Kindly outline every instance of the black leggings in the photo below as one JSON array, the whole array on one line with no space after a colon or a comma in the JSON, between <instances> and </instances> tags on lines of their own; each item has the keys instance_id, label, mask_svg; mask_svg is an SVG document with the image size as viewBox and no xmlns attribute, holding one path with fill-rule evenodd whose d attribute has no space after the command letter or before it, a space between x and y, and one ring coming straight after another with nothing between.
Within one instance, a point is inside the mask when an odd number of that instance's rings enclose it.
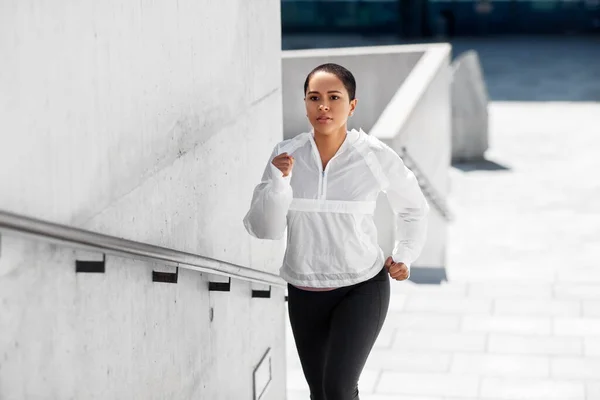
<instances>
[{"instance_id":1,"label":"black leggings","mask_svg":"<svg viewBox=\"0 0 600 400\"><path fill-rule=\"evenodd\" d=\"M305 291L288 284L288 304L290 321L303 371L311 392L311 400L358 400L358 381L369 354L382 327L388 311L390 296L390 284L387 270L383 268L379 274L370 280L350 286L322 292Z\"/></svg>"}]
</instances>

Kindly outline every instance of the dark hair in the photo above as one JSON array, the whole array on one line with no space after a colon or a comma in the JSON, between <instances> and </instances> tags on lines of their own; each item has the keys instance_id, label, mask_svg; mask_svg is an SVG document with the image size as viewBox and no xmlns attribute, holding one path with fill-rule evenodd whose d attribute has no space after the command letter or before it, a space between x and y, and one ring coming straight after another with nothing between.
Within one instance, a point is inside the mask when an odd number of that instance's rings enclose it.
<instances>
[{"instance_id":1,"label":"dark hair","mask_svg":"<svg viewBox=\"0 0 600 400\"><path fill-rule=\"evenodd\" d=\"M331 63L326 63L318 66L309 73L305 81L304 86L304 95L307 92L308 86L310 80L314 74L321 71L333 74L339 79L341 80L344 86L348 92L350 100L354 100L356 92L356 82L354 77L352 73L348 70L342 66L337 64Z\"/></svg>"}]
</instances>

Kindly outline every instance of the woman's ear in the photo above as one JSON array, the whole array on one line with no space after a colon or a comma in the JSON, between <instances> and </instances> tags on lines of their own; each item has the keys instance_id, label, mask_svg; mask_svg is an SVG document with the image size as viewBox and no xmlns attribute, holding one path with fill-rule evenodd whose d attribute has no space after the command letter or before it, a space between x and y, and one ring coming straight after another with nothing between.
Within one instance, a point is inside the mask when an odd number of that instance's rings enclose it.
<instances>
[{"instance_id":1,"label":"woman's ear","mask_svg":"<svg viewBox=\"0 0 600 400\"><path fill-rule=\"evenodd\" d=\"M353 99L350 103L350 111L349 115L351 116L353 115L356 108L357 103L357 99Z\"/></svg>"}]
</instances>

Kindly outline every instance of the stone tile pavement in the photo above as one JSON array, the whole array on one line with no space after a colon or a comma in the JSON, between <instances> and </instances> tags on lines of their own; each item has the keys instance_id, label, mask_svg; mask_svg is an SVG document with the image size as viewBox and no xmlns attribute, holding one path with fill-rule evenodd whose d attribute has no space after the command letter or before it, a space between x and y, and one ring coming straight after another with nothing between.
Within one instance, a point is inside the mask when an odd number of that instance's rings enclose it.
<instances>
[{"instance_id":1,"label":"stone tile pavement","mask_svg":"<svg viewBox=\"0 0 600 400\"><path fill-rule=\"evenodd\" d=\"M490 105L491 124L490 147L485 162L457 165L451 169L452 187L450 203L458 218L449 227L448 282L438 286L393 282L392 304L385 325L360 381L361 400L600 400L600 103L512 102L495 102ZM288 400L308 400L308 394L288 326Z\"/></svg>"}]
</instances>

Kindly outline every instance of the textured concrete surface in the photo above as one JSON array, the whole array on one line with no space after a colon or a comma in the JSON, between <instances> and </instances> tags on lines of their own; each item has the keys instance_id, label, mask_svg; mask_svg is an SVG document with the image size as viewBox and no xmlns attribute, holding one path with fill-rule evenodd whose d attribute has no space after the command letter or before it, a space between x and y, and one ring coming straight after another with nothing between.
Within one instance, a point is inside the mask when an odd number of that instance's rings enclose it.
<instances>
[{"instance_id":1,"label":"textured concrete surface","mask_svg":"<svg viewBox=\"0 0 600 400\"><path fill-rule=\"evenodd\" d=\"M284 242L263 242L250 238L241 222L274 145L282 139L281 98L280 21L279 0L165 1L126 3L88 1L47 3L25 0L7 0L0 7L0 209L143 242L177 249L276 273L282 256ZM253 370L269 347L272 351L273 384L266 399L281 400L285 393L283 292L273 291L273 299L252 299L249 285L234 280L231 293L208 293L206 276L182 269L177 285L151 283L153 266L109 257L106 274L75 275L75 256L66 249L2 237L0 256L0 398L8 400L45 398L56 399L238 399L251 397Z\"/></svg>"},{"instance_id":2,"label":"textured concrete surface","mask_svg":"<svg viewBox=\"0 0 600 400\"><path fill-rule=\"evenodd\" d=\"M452 157L452 161L472 161L484 158L485 152L489 146L489 129L488 106L489 98L479 58L476 52L471 50L460 54L452 64L452 76Z\"/></svg>"},{"instance_id":3,"label":"textured concrete surface","mask_svg":"<svg viewBox=\"0 0 600 400\"><path fill-rule=\"evenodd\" d=\"M246 1L228 0L221 2L183 0L176 3L161 1L117 6L109 1L100 5L88 0L73 5L63 0L60 5L11 0L3 3L0 19L0 58L4 60L0 86L0 209L198 254L274 272L283 253L283 241L271 244L250 239L241 222L274 144L282 140L281 97L281 55L279 2L275 0Z\"/></svg>"},{"instance_id":4,"label":"textured concrete surface","mask_svg":"<svg viewBox=\"0 0 600 400\"><path fill-rule=\"evenodd\" d=\"M41 399L200 399L220 400L250 399L253 391L253 371L269 347L272 355L272 384L264 400L279 400L285 396L284 291L273 287L271 298L252 298L250 284L233 279L230 292L208 292L208 280L215 277L180 268L177 284L152 282L152 271L174 272L174 268L108 256L105 274L75 274L75 260L97 260L97 255L2 235L0 266L0 398L4 400Z\"/></svg>"}]
</instances>

